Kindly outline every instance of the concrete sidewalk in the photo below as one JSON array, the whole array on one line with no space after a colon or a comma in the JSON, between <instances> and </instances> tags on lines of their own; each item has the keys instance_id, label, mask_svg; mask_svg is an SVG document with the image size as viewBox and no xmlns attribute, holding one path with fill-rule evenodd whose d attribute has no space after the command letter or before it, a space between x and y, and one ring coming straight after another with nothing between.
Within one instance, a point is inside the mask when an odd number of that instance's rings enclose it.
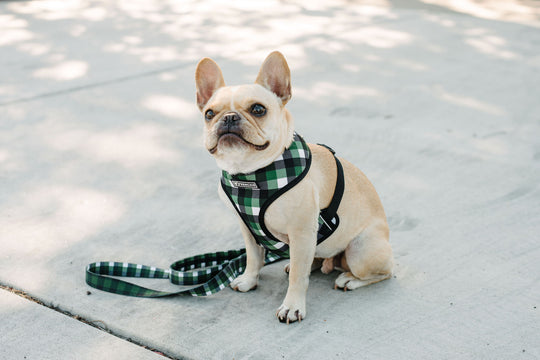
<instances>
[{"instance_id":1,"label":"concrete sidewalk","mask_svg":"<svg viewBox=\"0 0 540 360\"><path fill-rule=\"evenodd\" d=\"M224 2L212 1L3 1L0 7L0 284L22 290L47 306L40 305L0 290L0 359L107 358L154 359L160 355L121 339L129 339L176 359L308 359L331 358L406 359L540 359L540 89L540 5L533 1L362 1ZM215 194L220 172L202 146L202 119L195 105L194 72L197 60L208 55L219 63L229 84L252 82L264 57L276 48L286 55L293 75L293 98L289 104L298 132L310 142L324 142L362 169L376 186L389 218L397 268L393 279L348 293L331 290L336 274L314 273L309 284L307 318L300 324L282 325L274 315L286 292L287 278L280 263L263 268L258 290L243 295L227 289L208 298L137 299L100 292L85 285L84 270L88 262L114 260L166 267L178 258L244 246L235 219ZM99 325L111 334L50 310L48 306ZM175 289L165 282L140 282L161 289Z\"/></svg>"},{"instance_id":2,"label":"concrete sidewalk","mask_svg":"<svg viewBox=\"0 0 540 360\"><path fill-rule=\"evenodd\" d=\"M0 313L2 317L0 324L0 331L3 337L0 355L2 359L92 359L101 358L110 359L112 354L120 354L121 358L157 360L164 358L155 353L90 326L53 311L37 304L3 290L0 294Z\"/></svg>"}]
</instances>

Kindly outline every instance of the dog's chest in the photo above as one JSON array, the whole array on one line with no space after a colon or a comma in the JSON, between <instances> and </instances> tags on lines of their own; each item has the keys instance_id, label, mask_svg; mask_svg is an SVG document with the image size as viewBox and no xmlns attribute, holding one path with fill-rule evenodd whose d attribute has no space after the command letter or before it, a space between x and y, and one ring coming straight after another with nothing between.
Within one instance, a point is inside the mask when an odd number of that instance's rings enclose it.
<instances>
[{"instance_id":1,"label":"dog's chest","mask_svg":"<svg viewBox=\"0 0 540 360\"><path fill-rule=\"evenodd\" d=\"M273 162L266 167L249 174L239 174L231 175L224 171L221 180L222 189L258 243L269 250L280 253L284 256L288 256L288 238L285 234L282 215L272 216L267 216L267 211L270 207L275 208L274 203L281 204L281 197L300 182L308 172L311 162L311 153L308 146L300 136L295 134L292 144ZM267 228L266 219L270 219L271 229Z\"/></svg>"},{"instance_id":2,"label":"dog's chest","mask_svg":"<svg viewBox=\"0 0 540 360\"><path fill-rule=\"evenodd\" d=\"M301 190L302 186L306 186L306 182L302 181L308 173L311 163L311 150L299 135L295 133L293 143L272 163L266 167L249 174L238 174L232 175L223 171L221 181L221 188L257 242L266 249L285 257L289 256L289 235L299 233L316 235L318 245L330 236L337 228L339 224L337 210L343 191L343 187L327 209L319 211L317 203L310 202L308 197L294 195L314 193L311 191Z\"/></svg>"}]
</instances>

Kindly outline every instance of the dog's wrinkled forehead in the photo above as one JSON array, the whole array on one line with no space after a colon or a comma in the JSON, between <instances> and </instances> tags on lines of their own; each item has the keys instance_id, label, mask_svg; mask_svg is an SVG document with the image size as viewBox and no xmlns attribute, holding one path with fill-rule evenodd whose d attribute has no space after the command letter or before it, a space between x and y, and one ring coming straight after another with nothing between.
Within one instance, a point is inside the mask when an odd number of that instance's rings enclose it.
<instances>
[{"instance_id":1,"label":"dog's wrinkled forehead","mask_svg":"<svg viewBox=\"0 0 540 360\"><path fill-rule=\"evenodd\" d=\"M252 84L250 85L246 85L222 87L216 91L208 103L206 104L205 109L211 109L217 112L225 110L238 111L246 110L255 104L260 104L268 108L279 106L279 101L276 95L258 84Z\"/></svg>"}]
</instances>

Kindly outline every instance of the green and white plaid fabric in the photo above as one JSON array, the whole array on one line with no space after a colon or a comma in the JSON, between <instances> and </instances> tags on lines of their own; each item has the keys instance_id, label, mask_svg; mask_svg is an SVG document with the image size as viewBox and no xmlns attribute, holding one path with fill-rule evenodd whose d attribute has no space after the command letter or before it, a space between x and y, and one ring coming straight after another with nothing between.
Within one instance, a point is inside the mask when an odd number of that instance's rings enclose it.
<instances>
[{"instance_id":1,"label":"green and white plaid fabric","mask_svg":"<svg viewBox=\"0 0 540 360\"><path fill-rule=\"evenodd\" d=\"M96 262L88 265L86 269L86 281L88 285L104 291L131 296L152 298L179 295L206 296L217 292L229 285L229 283L244 272L246 263L245 249L208 253L186 258L173 263L169 269L165 269L124 262ZM267 249L266 254L265 265L290 257L288 245L277 240L267 229L263 220L265 211L275 199L298 183L308 172L311 162L311 151L300 135L295 134L292 144L281 156L268 166L253 173L232 175L223 172L221 183L224 190L242 218L253 234L258 243ZM322 210L319 216L318 244L330 236L340 223L336 212L343 192L342 184L334 205ZM114 277L124 277L168 279L175 285L197 286L176 292L169 292L149 289ZM342 167L336 157L338 169Z\"/></svg>"},{"instance_id":2,"label":"green and white plaid fabric","mask_svg":"<svg viewBox=\"0 0 540 360\"><path fill-rule=\"evenodd\" d=\"M96 262L88 265L86 269L86 281L88 285L101 290L122 295L151 298L180 295L201 296L206 296L217 292L229 285L231 281L244 272L246 261L245 249L208 253L187 258L174 262L168 270L144 265L122 262ZM178 285L198 285L192 288L176 292L168 292L149 289L135 284L111 277L112 276L123 277L169 279L171 283ZM281 260L281 257L268 253L265 259L265 264L267 264Z\"/></svg>"},{"instance_id":3,"label":"green and white plaid fabric","mask_svg":"<svg viewBox=\"0 0 540 360\"><path fill-rule=\"evenodd\" d=\"M284 257L289 258L289 248L287 244L281 242L270 233L264 223L264 215L269 205L281 195L302 180L309 170L311 162L311 151L301 136L295 133L292 144L282 155L269 165L252 173L232 175L224 171L222 173L221 184L224 191L242 219L251 232L258 243L269 251ZM339 224L337 216L325 220L321 214L318 219L319 225L317 242L320 243L333 233Z\"/></svg>"}]
</instances>

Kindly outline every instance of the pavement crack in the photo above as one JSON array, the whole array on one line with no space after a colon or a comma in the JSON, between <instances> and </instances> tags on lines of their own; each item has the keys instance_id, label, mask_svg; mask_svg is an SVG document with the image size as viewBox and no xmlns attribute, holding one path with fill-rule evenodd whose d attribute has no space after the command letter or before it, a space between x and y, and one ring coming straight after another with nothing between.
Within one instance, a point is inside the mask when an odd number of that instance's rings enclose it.
<instances>
[{"instance_id":1,"label":"pavement crack","mask_svg":"<svg viewBox=\"0 0 540 360\"><path fill-rule=\"evenodd\" d=\"M100 87L120 83L156 75L171 71L181 70L191 65L189 64L182 64L154 70L133 75L128 75L111 79L68 88L55 91L32 95L31 96L0 102L0 107L23 103L41 99L53 97Z\"/></svg>"},{"instance_id":2,"label":"pavement crack","mask_svg":"<svg viewBox=\"0 0 540 360\"><path fill-rule=\"evenodd\" d=\"M174 357L158 349L153 348L131 338L116 333L109 329L104 321L100 320L91 320L62 309L58 306L46 302L20 289L0 283L0 289L4 290L40 305L55 311L99 330L143 348L169 359L176 360L181 360L181 358Z\"/></svg>"}]
</instances>

